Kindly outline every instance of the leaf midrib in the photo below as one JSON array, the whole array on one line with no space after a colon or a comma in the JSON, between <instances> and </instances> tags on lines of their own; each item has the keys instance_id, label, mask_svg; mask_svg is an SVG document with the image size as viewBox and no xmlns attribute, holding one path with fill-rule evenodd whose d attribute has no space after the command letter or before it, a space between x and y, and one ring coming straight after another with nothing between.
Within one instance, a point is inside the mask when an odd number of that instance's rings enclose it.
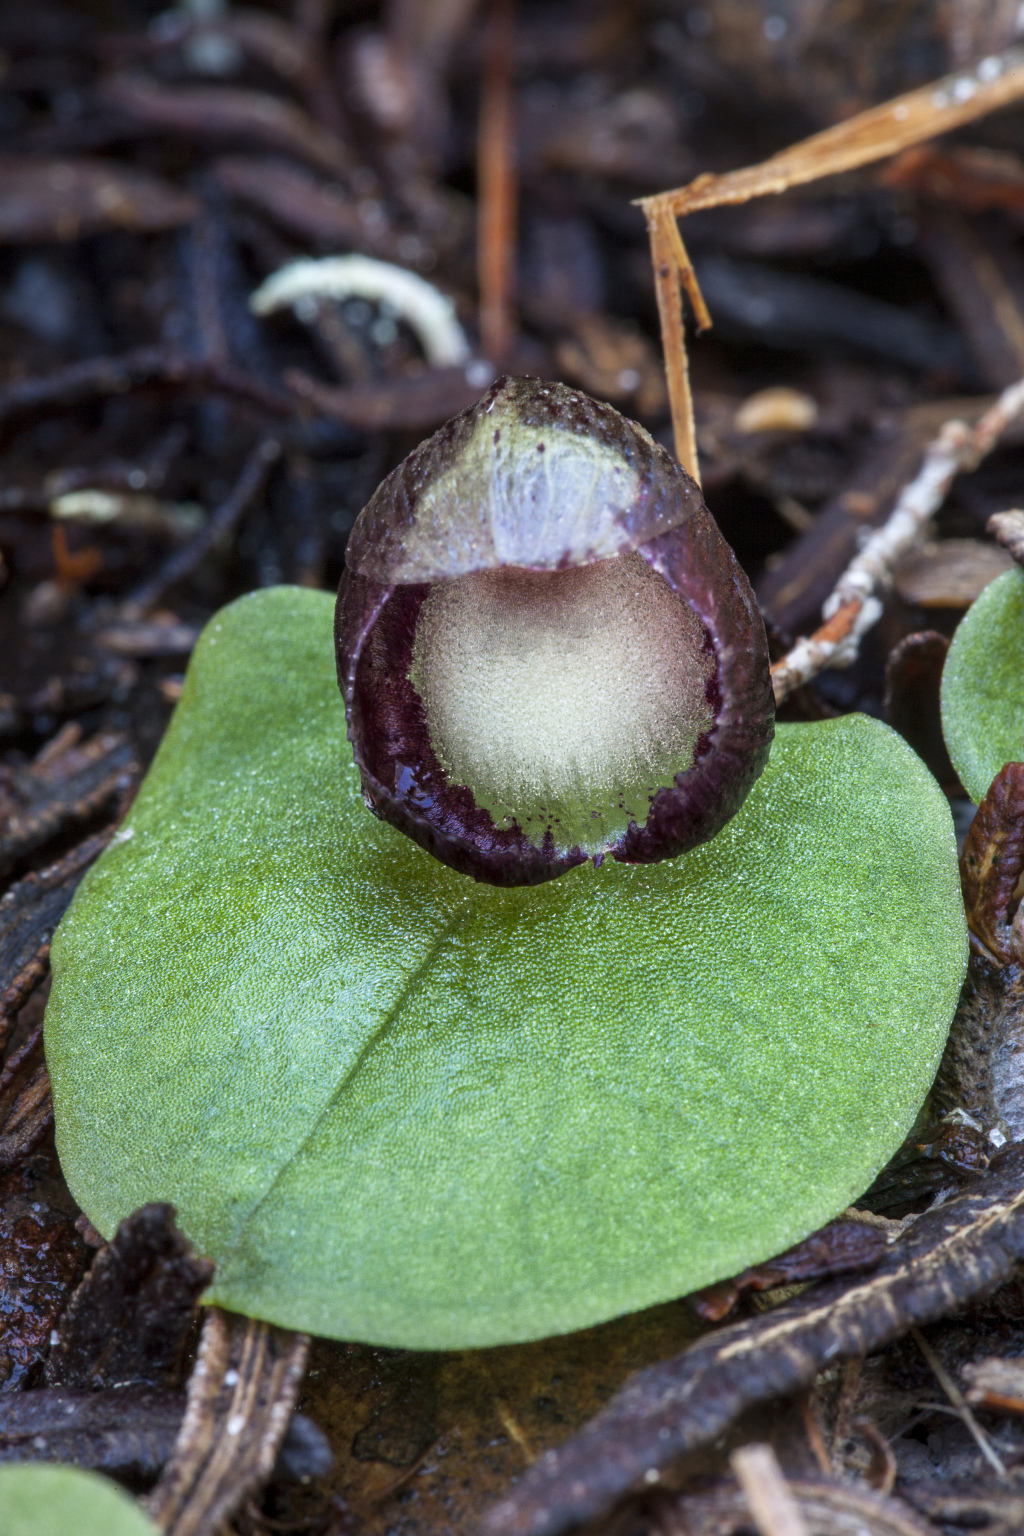
<instances>
[{"instance_id":1,"label":"leaf midrib","mask_svg":"<svg viewBox=\"0 0 1024 1536\"><path fill-rule=\"evenodd\" d=\"M238 1250L248 1229L261 1209L271 1197L280 1180L315 1138L328 1115L332 1112L345 1091L361 1071L369 1056L397 1024L408 1003L424 980L438 955L453 935L474 916L478 904L468 895L458 912L443 925L406 978L398 995L348 1066L322 1105L303 1137L278 1167L263 1191L251 1204L239 1223L232 1239L226 1250L225 1262L219 1268L227 1268L226 1258ZM213 1283L216 1290L216 1276Z\"/></svg>"}]
</instances>

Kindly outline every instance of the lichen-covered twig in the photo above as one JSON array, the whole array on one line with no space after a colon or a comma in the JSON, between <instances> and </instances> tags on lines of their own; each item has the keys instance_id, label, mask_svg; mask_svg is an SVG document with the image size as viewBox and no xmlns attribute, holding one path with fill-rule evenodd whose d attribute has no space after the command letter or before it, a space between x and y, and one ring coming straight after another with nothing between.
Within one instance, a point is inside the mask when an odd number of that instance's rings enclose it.
<instances>
[{"instance_id":1,"label":"lichen-covered twig","mask_svg":"<svg viewBox=\"0 0 1024 1536\"><path fill-rule=\"evenodd\" d=\"M849 664L855 657L860 638L881 617L881 605L874 593L888 581L895 563L903 556L941 505L956 474L974 467L990 452L1009 425L1024 412L1024 379L1007 388L972 430L959 420L947 421L926 450L919 474L904 488L887 522L873 533L841 577L822 609L826 622L812 636L802 639L772 669L773 687L777 704L829 666Z\"/></svg>"}]
</instances>

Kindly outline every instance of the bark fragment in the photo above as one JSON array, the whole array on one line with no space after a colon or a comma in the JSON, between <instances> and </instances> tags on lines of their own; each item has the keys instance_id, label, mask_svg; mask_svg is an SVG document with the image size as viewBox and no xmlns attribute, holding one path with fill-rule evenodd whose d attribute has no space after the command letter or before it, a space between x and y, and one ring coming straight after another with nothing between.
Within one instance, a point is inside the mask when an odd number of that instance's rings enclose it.
<instances>
[{"instance_id":1,"label":"bark fragment","mask_svg":"<svg viewBox=\"0 0 1024 1536\"><path fill-rule=\"evenodd\" d=\"M214 1307L208 1312L195 1368L189 1381L186 1413L172 1459L148 1502L149 1513L166 1536L211 1536L270 1474L282 1444L306 1364L309 1338L261 1322L232 1316Z\"/></svg>"},{"instance_id":2,"label":"bark fragment","mask_svg":"<svg viewBox=\"0 0 1024 1536\"><path fill-rule=\"evenodd\" d=\"M175 1228L173 1206L152 1203L137 1210L120 1225L112 1241L97 1253L88 1275L74 1295L60 1325L60 1332L47 1364L46 1386L74 1389L136 1385L167 1388L180 1386L186 1352L193 1336L197 1304L213 1275L213 1262L194 1256L191 1246Z\"/></svg>"},{"instance_id":3,"label":"bark fragment","mask_svg":"<svg viewBox=\"0 0 1024 1536\"><path fill-rule=\"evenodd\" d=\"M92 1391L42 1388L0 1397L0 1464L27 1461L57 1462L103 1472L122 1479L139 1480L154 1478L171 1454L185 1408L184 1392L131 1387L114 1390Z\"/></svg>"}]
</instances>

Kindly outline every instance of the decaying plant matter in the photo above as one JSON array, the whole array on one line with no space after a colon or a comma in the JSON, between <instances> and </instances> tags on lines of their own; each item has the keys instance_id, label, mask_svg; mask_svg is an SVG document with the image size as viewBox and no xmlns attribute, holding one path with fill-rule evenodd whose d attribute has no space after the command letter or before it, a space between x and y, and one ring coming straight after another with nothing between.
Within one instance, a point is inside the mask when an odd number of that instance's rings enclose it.
<instances>
[{"instance_id":1,"label":"decaying plant matter","mask_svg":"<svg viewBox=\"0 0 1024 1536\"><path fill-rule=\"evenodd\" d=\"M733 6L404 3L343 8L320 0L153 11L126 0L108 31L84 7L0 15L0 631L0 855L7 892L0 904L0 1460L42 1456L98 1469L151 1496L165 1530L346 1536L477 1529L487 1507L551 1530L588 1513L604 1532L737 1531L793 1508L813 1532L1017 1531L1021 1525L1018 1240L1020 1097L1019 789L1013 768L997 779L964 845L963 879L974 947L967 984L927 1116L847 1218L791 1252L681 1304L543 1345L435 1356L318 1342L302 1388L302 1339L213 1312L184 1416L203 1266L149 1207L107 1246L80 1216L56 1164L41 1034L50 938L83 873L111 841L183 687L183 667L209 615L241 592L282 581L332 590L356 513L421 438L476 403L500 373L554 380L636 417L690 472L756 590L768 622L781 720L881 713L924 755L964 821L969 811L939 731L937 691L948 639L994 538L1019 561L1020 424L1011 387L1024 373L1023 143L1013 5ZM249 298L296 263L356 256L419 276L453 316L463 347L440 358L388 293L324 292L257 314ZM335 1467L307 1421L283 1430L295 1396L332 1439ZM773 1440L783 1472L760 1455L729 1463L732 1446ZM707 334L686 359L684 299ZM660 318L671 421L655 345Z\"/></svg>"}]
</instances>

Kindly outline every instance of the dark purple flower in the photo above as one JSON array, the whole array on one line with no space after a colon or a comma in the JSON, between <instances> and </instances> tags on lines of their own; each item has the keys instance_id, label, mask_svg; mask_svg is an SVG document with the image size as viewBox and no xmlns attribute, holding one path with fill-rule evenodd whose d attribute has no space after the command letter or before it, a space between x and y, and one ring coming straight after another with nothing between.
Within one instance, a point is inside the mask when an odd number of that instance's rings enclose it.
<instances>
[{"instance_id":1,"label":"dark purple flower","mask_svg":"<svg viewBox=\"0 0 1024 1536\"><path fill-rule=\"evenodd\" d=\"M352 529L336 612L337 665L354 753L369 807L451 867L494 885L538 884L590 858L649 863L675 856L713 837L740 806L768 758L775 720L765 632L749 583L704 504L697 485L641 427L565 385L507 376L415 450L379 487Z\"/></svg>"}]
</instances>

